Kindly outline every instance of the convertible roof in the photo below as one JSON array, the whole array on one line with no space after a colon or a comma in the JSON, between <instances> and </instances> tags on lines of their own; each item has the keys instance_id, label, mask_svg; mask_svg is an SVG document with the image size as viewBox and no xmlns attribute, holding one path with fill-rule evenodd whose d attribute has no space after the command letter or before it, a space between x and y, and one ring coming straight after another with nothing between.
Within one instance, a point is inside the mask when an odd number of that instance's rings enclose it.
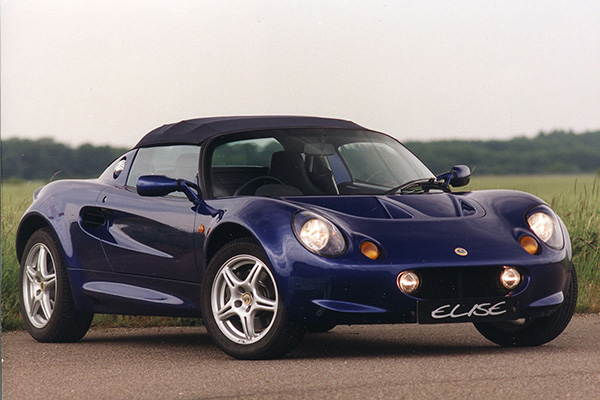
<instances>
[{"instance_id":1,"label":"convertible roof","mask_svg":"<svg viewBox=\"0 0 600 400\"><path fill-rule=\"evenodd\" d=\"M272 129L299 128L330 128L353 129L366 129L350 121L326 118L298 116L232 116L226 117L201 118L181 121L177 123L167 124L153 130L144 136L134 148L174 144L199 144L214 136L226 133Z\"/></svg>"}]
</instances>

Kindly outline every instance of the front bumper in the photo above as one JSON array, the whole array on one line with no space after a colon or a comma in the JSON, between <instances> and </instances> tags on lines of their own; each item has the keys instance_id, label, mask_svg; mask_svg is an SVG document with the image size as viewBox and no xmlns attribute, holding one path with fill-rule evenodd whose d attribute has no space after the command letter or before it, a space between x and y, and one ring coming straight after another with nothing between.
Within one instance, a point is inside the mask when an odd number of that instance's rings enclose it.
<instances>
[{"instance_id":1,"label":"front bumper","mask_svg":"<svg viewBox=\"0 0 600 400\"><path fill-rule=\"evenodd\" d=\"M561 262L529 265L510 265L518 268L523 277L521 284L512 292L496 285L497 275L503 268L502 264L483 266L454 266L436 267L384 265L336 265L329 262L322 266L294 263L291 274L286 280L284 305L294 320L309 326L332 324L419 323L418 312L418 302L438 303L463 307L455 309L458 315L464 309L480 304L480 310L467 318L454 319L446 318L434 322L473 322L487 320L513 319L542 316L551 313L561 305L570 280L572 266L566 256ZM401 293L396 284L396 275L405 270L413 270L424 277L423 287L412 296ZM478 313L485 317L483 308L491 306L503 298L508 299L514 312L492 318L479 318Z\"/></svg>"}]
</instances>

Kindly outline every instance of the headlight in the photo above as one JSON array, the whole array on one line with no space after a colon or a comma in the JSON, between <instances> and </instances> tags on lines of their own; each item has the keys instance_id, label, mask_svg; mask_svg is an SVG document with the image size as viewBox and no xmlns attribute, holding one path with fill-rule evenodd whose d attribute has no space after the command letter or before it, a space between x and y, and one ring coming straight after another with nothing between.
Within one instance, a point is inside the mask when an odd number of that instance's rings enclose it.
<instances>
[{"instance_id":1,"label":"headlight","mask_svg":"<svg viewBox=\"0 0 600 400\"><path fill-rule=\"evenodd\" d=\"M317 254L325 256L339 256L345 251L346 247L345 241L343 236L339 229L333 224L327 220L311 212L299 212L294 216L293 223L294 232L300 243L310 251Z\"/></svg>"},{"instance_id":2,"label":"headlight","mask_svg":"<svg viewBox=\"0 0 600 400\"><path fill-rule=\"evenodd\" d=\"M550 209L542 211L537 211L531 214L527 217L527 221L531 230L538 236L538 238L552 248L562 248L564 244L564 239L557 218Z\"/></svg>"}]
</instances>

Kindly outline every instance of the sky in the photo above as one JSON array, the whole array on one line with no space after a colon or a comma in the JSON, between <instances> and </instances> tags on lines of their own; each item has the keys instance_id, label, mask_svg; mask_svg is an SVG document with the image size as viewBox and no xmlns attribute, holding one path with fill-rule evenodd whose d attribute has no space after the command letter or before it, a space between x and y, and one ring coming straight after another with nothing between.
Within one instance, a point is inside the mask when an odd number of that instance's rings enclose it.
<instances>
[{"instance_id":1,"label":"sky","mask_svg":"<svg viewBox=\"0 0 600 400\"><path fill-rule=\"evenodd\" d=\"M505 139L558 129L577 131L600 130L600 1L283 1L248 1L0 0L1 138L50 138L73 145L85 143L131 147L146 133L160 125L198 117L228 115L310 115L348 119L366 127L388 133L401 140L478 139Z\"/></svg>"}]
</instances>

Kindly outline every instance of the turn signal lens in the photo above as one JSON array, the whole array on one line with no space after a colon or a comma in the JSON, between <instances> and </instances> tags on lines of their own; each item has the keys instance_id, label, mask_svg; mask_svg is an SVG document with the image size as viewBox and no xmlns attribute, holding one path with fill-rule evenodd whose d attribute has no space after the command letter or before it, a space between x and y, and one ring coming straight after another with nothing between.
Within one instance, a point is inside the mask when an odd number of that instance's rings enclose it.
<instances>
[{"instance_id":1,"label":"turn signal lens","mask_svg":"<svg viewBox=\"0 0 600 400\"><path fill-rule=\"evenodd\" d=\"M373 260L377 260L380 256L380 252L378 246L374 243L369 241L365 241L360 244L360 249L363 255Z\"/></svg>"},{"instance_id":2,"label":"turn signal lens","mask_svg":"<svg viewBox=\"0 0 600 400\"><path fill-rule=\"evenodd\" d=\"M517 287L521 282L521 274L515 268L509 267L505 267L503 271L500 276L501 283L506 289L511 290Z\"/></svg>"},{"instance_id":3,"label":"turn signal lens","mask_svg":"<svg viewBox=\"0 0 600 400\"><path fill-rule=\"evenodd\" d=\"M403 293L408 294L412 294L418 289L420 285L420 281L418 276L416 273L409 271L404 271L398 275L397 280L397 284L399 288Z\"/></svg>"},{"instance_id":4,"label":"turn signal lens","mask_svg":"<svg viewBox=\"0 0 600 400\"><path fill-rule=\"evenodd\" d=\"M530 236L524 235L519 240L520 245L529 253L533 255L537 254L539 249L539 246L537 242L534 238Z\"/></svg>"}]
</instances>

